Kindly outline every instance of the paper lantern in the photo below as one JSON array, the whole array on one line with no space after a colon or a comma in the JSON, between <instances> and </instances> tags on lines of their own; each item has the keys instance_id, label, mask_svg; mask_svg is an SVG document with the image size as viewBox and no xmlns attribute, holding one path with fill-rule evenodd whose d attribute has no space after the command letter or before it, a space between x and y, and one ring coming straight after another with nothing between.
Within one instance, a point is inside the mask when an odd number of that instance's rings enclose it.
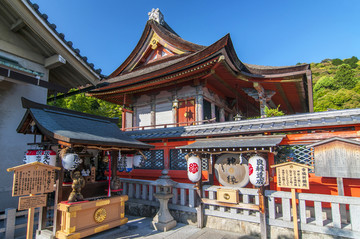
<instances>
[{"instance_id":1,"label":"paper lantern","mask_svg":"<svg viewBox=\"0 0 360 239\"><path fill-rule=\"evenodd\" d=\"M78 155L74 153L68 153L67 155L66 153L62 159L62 164L64 168L64 169L69 170L75 170L79 165L82 161Z\"/></svg>"},{"instance_id":2,"label":"paper lantern","mask_svg":"<svg viewBox=\"0 0 360 239\"><path fill-rule=\"evenodd\" d=\"M133 154L126 154L125 163L126 161L126 172L131 172L133 170L133 166L134 156Z\"/></svg>"},{"instance_id":3,"label":"paper lantern","mask_svg":"<svg viewBox=\"0 0 360 239\"><path fill-rule=\"evenodd\" d=\"M198 182L201 178L201 161L199 157L197 156L192 156L188 158L187 163L187 174L190 181L194 182Z\"/></svg>"},{"instance_id":4,"label":"paper lantern","mask_svg":"<svg viewBox=\"0 0 360 239\"><path fill-rule=\"evenodd\" d=\"M252 156L249 160L249 179L252 184L257 187L259 187L265 184L266 180L266 161L264 158L257 155L256 156Z\"/></svg>"},{"instance_id":5,"label":"paper lantern","mask_svg":"<svg viewBox=\"0 0 360 239\"><path fill-rule=\"evenodd\" d=\"M56 152L52 150L27 150L26 154L25 155L25 163L40 162L49 165L55 166L56 162Z\"/></svg>"},{"instance_id":6,"label":"paper lantern","mask_svg":"<svg viewBox=\"0 0 360 239\"><path fill-rule=\"evenodd\" d=\"M135 155L134 158L133 163L134 167L139 167L141 163L142 159L142 155Z\"/></svg>"}]
</instances>

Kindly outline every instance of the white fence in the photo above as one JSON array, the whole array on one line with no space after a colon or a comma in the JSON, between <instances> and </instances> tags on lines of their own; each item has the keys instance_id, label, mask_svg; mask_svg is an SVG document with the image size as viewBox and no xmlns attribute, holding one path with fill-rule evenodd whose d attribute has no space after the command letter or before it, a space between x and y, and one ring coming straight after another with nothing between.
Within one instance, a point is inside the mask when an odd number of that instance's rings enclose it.
<instances>
[{"instance_id":1,"label":"white fence","mask_svg":"<svg viewBox=\"0 0 360 239\"><path fill-rule=\"evenodd\" d=\"M360 198L352 197L316 194L296 193L298 204L299 230L352 238L360 238ZM260 215L258 209L259 201L258 190L245 188L239 189L239 195L240 203L231 205L211 202L216 202L216 191L221 186L203 186L202 198L205 203L204 215L228 218L256 223L260 223ZM273 191L268 190L264 192L267 200L267 224L271 226L293 228L291 204L291 192ZM145 205L160 206L153 194L159 189L152 185L153 181L130 179L121 179L123 188L122 194L127 194L129 197L129 202L140 203ZM196 208L198 200L196 190L193 184L184 184L180 183L173 189L173 197L169 202L169 208L177 210L196 213ZM0 215L0 238L13 238L15 229L26 227L25 215L27 215L27 211L18 212L14 209L8 209L4 215ZM23 224L16 225L15 220L16 216L22 218Z\"/></svg>"},{"instance_id":2,"label":"white fence","mask_svg":"<svg viewBox=\"0 0 360 239\"><path fill-rule=\"evenodd\" d=\"M352 197L315 194L297 193L299 226L299 230L352 238L360 238L360 198ZM255 206L259 205L258 189L254 189L240 188L239 193L240 203L235 206L225 206L209 204L205 206L205 215L234 219L256 223L260 223L260 215ZM267 209L267 225L288 228L293 228L293 224L291 212L291 193L287 192L266 190L265 195L268 202ZM129 194L129 202L138 202L147 205L158 206L158 201L153 197L156 187L150 184L154 181L126 179L122 179L123 185L123 194ZM178 184L173 191L173 198L169 202L169 208L186 211L196 212L196 192L193 184ZM216 200L216 192L218 188L228 188L217 186L204 186L202 196L209 201ZM346 211L344 213L340 212L343 207ZM245 205L244 208L237 205Z\"/></svg>"},{"instance_id":3,"label":"white fence","mask_svg":"<svg viewBox=\"0 0 360 239\"><path fill-rule=\"evenodd\" d=\"M14 208L8 208L10 209L6 209L4 214L0 215L0 227L0 238L10 239L15 238L16 234L16 231L19 230L23 229L25 234L26 234L27 221L28 210L20 211L18 211ZM39 211L37 208L35 211L35 217L37 217ZM38 224L37 220L35 221L34 222L34 226Z\"/></svg>"}]
</instances>

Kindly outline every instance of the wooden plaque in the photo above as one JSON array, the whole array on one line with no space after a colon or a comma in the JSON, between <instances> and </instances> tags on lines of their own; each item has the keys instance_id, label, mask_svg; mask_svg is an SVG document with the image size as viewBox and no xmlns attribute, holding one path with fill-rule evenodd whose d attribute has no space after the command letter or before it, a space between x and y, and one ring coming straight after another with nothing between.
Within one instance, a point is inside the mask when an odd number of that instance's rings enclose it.
<instances>
[{"instance_id":1,"label":"wooden plaque","mask_svg":"<svg viewBox=\"0 0 360 239\"><path fill-rule=\"evenodd\" d=\"M13 187L12 192L12 196L21 196L33 194L39 194L51 192L55 190L54 186L55 182L55 170L59 170L60 168L52 166L37 162L27 164L18 166L13 168L9 168L7 172L14 171Z\"/></svg>"},{"instance_id":2,"label":"wooden plaque","mask_svg":"<svg viewBox=\"0 0 360 239\"><path fill-rule=\"evenodd\" d=\"M239 190L231 189L223 189L219 188L217 191L217 201L221 202L232 203L239 203Z\"/></svg>"},{"instance_id":3,"label":"wooden plaque","mask_svg":"<svg viewBox=\"0 0 360 239\"><path fill-rule=\"evenodd\" d=\"M284 163L276 165L271 166L272 168L276 167L277 182L277 186L280 187L286 188L301 189L309 189L309 184L308 169L312 167L310 167L306 165L301 164L292 162L287 162L289 163Z\"/></svg>"},{"instance_id":4,"label":"wooden plaque","mask_svg":"<svg viewBox=\"0 0 360 239\"><path fill-rule=\"evenodd\" d=\"M46 206L47 199L47 195L43 195L38 195L22 197L19 198L18 210L23 210L31 208L43 207Z\"/></svg>"}]
</instances>

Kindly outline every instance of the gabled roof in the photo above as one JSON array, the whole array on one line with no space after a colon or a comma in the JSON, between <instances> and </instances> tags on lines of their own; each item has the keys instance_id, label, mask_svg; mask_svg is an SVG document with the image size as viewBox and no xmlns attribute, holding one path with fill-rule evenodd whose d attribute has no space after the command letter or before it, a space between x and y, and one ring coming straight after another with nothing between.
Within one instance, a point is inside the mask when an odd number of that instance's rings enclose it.
<instances>
[{"instance_id":1,"label":"gabled roof","mask_svg":"<svg viewBox=\"0 0 360 239\"><path fill-rule=\"evenodd\" d=\"M325 144L336 141L339 141L360 146L360 142L358 141L353 140L349 139L342 138L338 137L335 137L331 138L324 140L318 142L307 146L308 147L317 147L317 146Z\"/></svg>"},{"instance_id":2,"label":"gabled roof","mask_svg":"<svg viewBox=\"0 0 360 239\"><path fill-rule=\"evenodd\" d=\"M109 77L106 81L109 85L89 92L92 96L115 103L130 104L125 99L125 94L134 94L179 84L196 79L206 80L207 84L212 86L232 100L236 98L243 102L248 102L253 111L258 111L257 102L244 92L244 88L254 88L254 84L261 84L265 91L278 93L274 96L273 108L280 105L280 109L289 114L300 113L312 111L312 87L310 66L307 64L296 66L274 67L260 66L242 63L236 54L229 33L208 47L201 46L186 41L173 32L164 21L149 20L137 45L127 59ZM158 47L168 48L170 54L155 59L150 57Z\"/></svg>"},{"instance_id":3,"label":"gabled roof","mask_svg":"<svg viewBox=\"0 0 360 239\"><path fill-rule=\"evenodd\" d=\"M33 133L31 130L32 122L34 122L37 129L39 129L42 134L52 139L74 145L105 146L141 149L142 148L149 148L154 147L138 141L124 134L116 125L117 119L113 119L99 116L92 115L37 103L22 98L23 107L28 109L27 110L20 124L17 129L17 133Z\"/></svg>"},{"instance_id":4,"label":"gabled roof","mask_svg":"<svg viewBox=\"0 0 360 239\"><path fill-rule=\"evenodd\" d=\"M162 25L154 20L148 20L146 24L145 28L140 39L138 43L132 52L128 57L108 78L112 78L126 73L131 72L138 62L145 54L149 47L154 46L154 44L158 44L165 47L169 47L178 55L185 53L192 53L201 50L206 47L192 43L185 40L180 37L165 23Z\"/></svg>"}]
</instances>

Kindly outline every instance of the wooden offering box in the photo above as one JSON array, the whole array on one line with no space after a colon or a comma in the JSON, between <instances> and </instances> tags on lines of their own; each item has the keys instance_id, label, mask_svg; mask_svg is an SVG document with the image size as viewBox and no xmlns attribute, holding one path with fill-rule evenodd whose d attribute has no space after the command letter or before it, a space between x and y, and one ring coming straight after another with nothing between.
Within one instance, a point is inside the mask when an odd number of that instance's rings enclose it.
<instances>
[{"instance_id":1,"label":"wooden offering box","mask_svg":"<svg viewBox=\"0 0 360 239\"><path fill-rule=\"evenodd\" d=\"M58 210L61 211L61 230L57 231L56 237L61 239L66 238L70 239L81 238L127 223L128 219L124 217L125 203L128 199L127 194L122 196L119 196L91 201L86 201L73 203L61 202L58 206Z\"/></svg>"}]
</instances>

